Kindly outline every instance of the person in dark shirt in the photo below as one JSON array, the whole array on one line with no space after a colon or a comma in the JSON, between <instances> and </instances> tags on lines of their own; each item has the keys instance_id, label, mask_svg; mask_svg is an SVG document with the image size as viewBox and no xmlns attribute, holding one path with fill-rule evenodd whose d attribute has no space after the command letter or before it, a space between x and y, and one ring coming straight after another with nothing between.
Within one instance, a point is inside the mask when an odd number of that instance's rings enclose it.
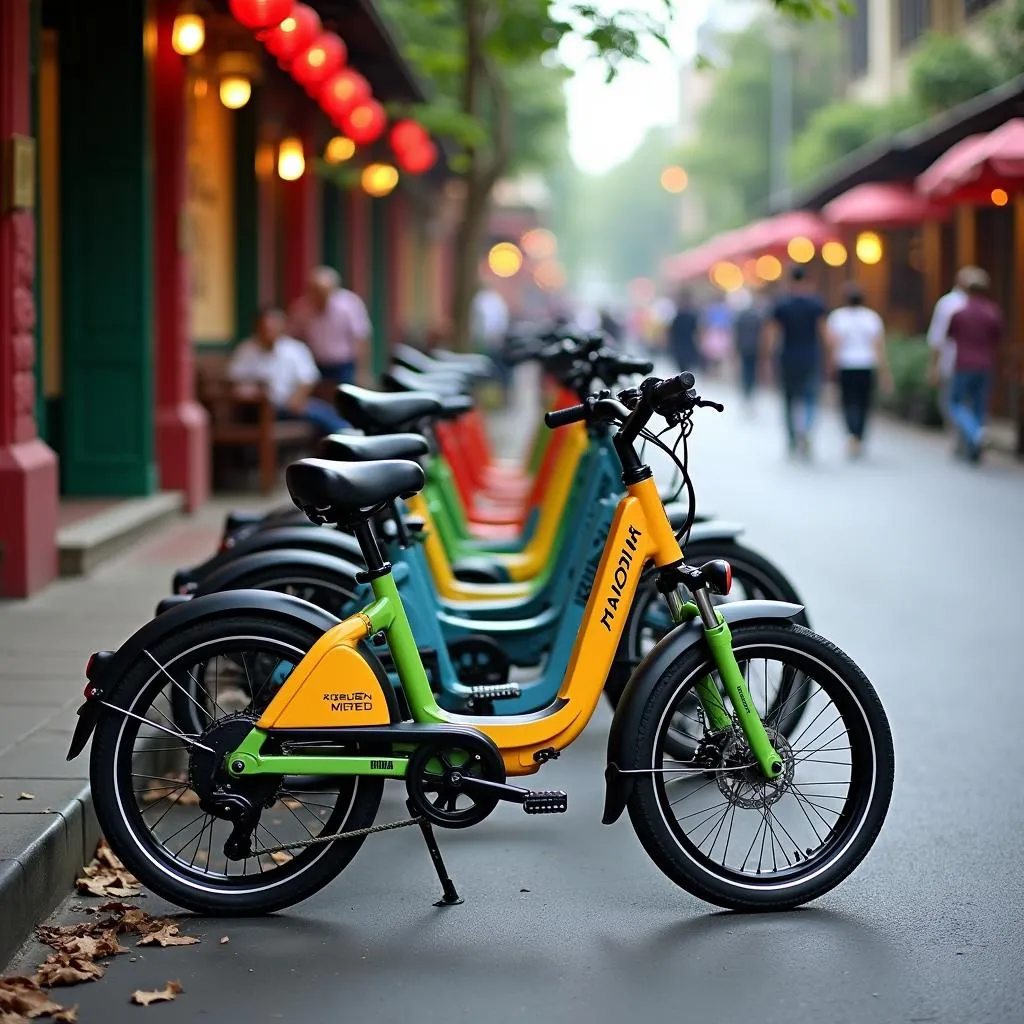
<instances>
[{"instance_id":1,"label":"person in dark shirt","mask_svg":"<svg viewBox=\"0 0 1024 1024\"><path fill-rule=\"evenodd\" d=\"M733 321L733 346L739 360L741 390L748 405L752 400L757 381L757 374L765 316L764 309L759 300L746 293L737 301L740 307Z\"/></svg>"},{"instance_id":2,"label":"person in dark shirt","mask_svg":"<svg viewBox=\"0 0 1024 1024\"><path fill-rule=\"evenodd\" d=\"M681 371L700 369L701 362L697 339L700 325L700 319L689 292L685 290L679 294L676 313L669 326L668 335L669 348Z\"/></svg>"},{"instance_id":3,"label":"person in dark shirt","mask_svg":"<svg viewBox=\"0 0 1024 1024\"><path fill-rule=\"evenodd\" d=\"M826 313L826 307L807 278L803 266L795 266L791 273L791 290L777 299L771 312L772 330L768 339L768 351L774 349L777 356L777 372L783 395L785 422L790 452L796 452L806 457L810 455L810 434L814 419L822 364L821 343L821 323ZM802 415L798 424L796 412L798 406L802 407Z\"/></svg>"},{"instance_id":4,"label":"person in dark shirt","mask_svg":"<svg viewBox=\"0 0 1024 1024\"><path fill-rule=\"evenodd\" d=\"M987 296L989 277L983 270L975 269L967 281L967 302L950 318L948 336L956 348L950 396L950 414L960 438L962 449L970 461L977 462L981 456L986 417L998 350L1003 334L1003 318L998 306Z\"/></svg>"}]
</instances>

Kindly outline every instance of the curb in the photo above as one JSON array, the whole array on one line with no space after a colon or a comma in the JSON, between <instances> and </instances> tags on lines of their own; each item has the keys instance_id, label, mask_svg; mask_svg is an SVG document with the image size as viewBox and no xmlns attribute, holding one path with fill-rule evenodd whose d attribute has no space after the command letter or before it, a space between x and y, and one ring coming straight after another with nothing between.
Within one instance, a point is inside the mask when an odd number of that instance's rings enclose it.
<instances>
[{"instance_id":1,"label":"curb","mask_svg":"<svg viewBox=\"0 0 1024 1024\"><path fill-rule=\"evenodd\" d=\"M90 790L86 782L77 794L62 807L39 812L5 814L0 819L4 829L0 837L0 965L6 965L33 931L67 895L83 865L91 860L101 833L93 812ZM4 853L10 844L21 851L8 859ZM19 843L18 834L32 836Z\"/></svg>"}]
</instances>

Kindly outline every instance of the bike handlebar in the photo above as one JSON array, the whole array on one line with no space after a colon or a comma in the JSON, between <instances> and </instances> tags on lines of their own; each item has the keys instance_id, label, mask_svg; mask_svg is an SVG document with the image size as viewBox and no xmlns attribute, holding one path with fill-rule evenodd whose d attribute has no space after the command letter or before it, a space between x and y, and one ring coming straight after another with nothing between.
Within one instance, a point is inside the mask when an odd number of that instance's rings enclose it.
<instances>
[{"instance_id":1,"label":"bike handlebar","mask_svg":"<svg viewBox=\"0 0 1024 1024\"><path fill-rule=\"evenodd\" d=\"M588 411L586 403L581 404L547 412L544 417L545 425L550 429L557 429L586 419Z\"/></svg>"}]
</instances>

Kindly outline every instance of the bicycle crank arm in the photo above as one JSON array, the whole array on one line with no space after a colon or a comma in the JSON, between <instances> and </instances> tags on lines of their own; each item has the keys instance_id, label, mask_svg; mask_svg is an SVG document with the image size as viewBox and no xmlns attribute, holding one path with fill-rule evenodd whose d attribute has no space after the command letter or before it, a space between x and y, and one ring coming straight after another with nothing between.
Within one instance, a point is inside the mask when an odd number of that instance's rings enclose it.
<instances>
[{"instance_id":1,"label":"bicycle crank arm","mask_svg":"<svg viewBox=\"0 0 1024 1024\"><path fill-rule=\"evenodd\" d=\"M469 795L491 796L497 799L521 804L526 813L564 813L567 809L567 795L562 791L557 790L545 791L532 791L502 783L498 783L454 772L449 775L449 781L460 788Z\"/></svg>"}]
</instances>

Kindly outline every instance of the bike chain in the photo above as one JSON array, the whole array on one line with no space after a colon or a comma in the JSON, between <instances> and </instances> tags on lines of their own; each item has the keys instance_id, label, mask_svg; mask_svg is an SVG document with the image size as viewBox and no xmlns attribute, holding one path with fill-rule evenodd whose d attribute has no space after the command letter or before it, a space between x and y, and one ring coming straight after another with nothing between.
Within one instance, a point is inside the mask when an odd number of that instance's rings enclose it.
<instances>
[{"instance_id":1,"label":"bike chain","mask_svg":"<svg viewBox=\"0 0 1024 1024\"><path fill-rule=\"evenodd\" d=\"M420 816L409 819L326 836L315 837L304 841L298 841L268 848L262 848L251 853L249 857L255 857L332 842L356 838L395 829L423 824L426 819Z\"/></svg>"}]
</instances>

